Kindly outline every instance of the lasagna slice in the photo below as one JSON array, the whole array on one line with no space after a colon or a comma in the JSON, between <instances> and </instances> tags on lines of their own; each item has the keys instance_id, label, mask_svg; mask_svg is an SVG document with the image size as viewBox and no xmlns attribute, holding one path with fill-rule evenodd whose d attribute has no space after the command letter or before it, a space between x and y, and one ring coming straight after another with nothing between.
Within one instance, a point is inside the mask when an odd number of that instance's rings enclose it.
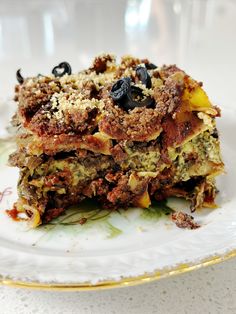
<instances>
[{"instance_id":1,"label":"lasagna slice","mask_svg":"<svg viewBox=\"0 0 236 314\"><path fill-rule=\"evenodd\" d=\"M95 58L91 67L83 71L73 74L68 63L64 62L54 68L51 75L41 75L24 79L18 70L17 75L19 83L16 87L15 98L18 108L12 122L17 128L17 151L11 155L9 160L11 165L20 169L18 188L18 199L10 213L20 219L23 212L32 227L48 222L63 213L68 206L76 204L87 198L96 199L103 207L112 210L131 207L148 208L153 200L163 200L170 196L182 197L190 201L192 212L204 206L214 208L216 194L215 177L224 171L224 165L221 159L218 134L215 122L215 118L220 116L220 110L210 102L202 87L202 83L198 82L174 65L157 67L146 59L140 59L129 56L123 56L119 65L113 55L104 54Z\"/></svg>"}]
</instances>

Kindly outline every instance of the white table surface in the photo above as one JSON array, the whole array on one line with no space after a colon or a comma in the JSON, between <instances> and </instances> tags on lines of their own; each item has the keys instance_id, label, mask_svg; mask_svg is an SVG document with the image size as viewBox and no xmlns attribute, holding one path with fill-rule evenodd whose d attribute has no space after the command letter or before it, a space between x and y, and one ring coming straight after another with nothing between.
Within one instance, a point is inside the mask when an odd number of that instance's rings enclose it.
<instances>
[{"instance_id":1,"label":"white table surface","mask_svg":"<svg viewBox=\"0 0 236 314\"><path fill-rule=\"evenodd\" d=\"M236 0L136 0L70 1L56 0L12 1L0 0L0 100L12 97L15 80L15 72L20 66L23 75L34 75L40 72L47 73L60 61L69 61L74 69L80 69L88 65L91 58L98 53L106 51L113 52L119 56L128 53L143 57L148 57L154 64L176 63L195 78L204 82L204 87L211 98L222 107L233 106L235 101L236 75ZM236 313L236 258L220 264L189 273L136 287L92 292L49 292L0 287L0 314L61 313L141 313ZM4 110L0 114L6 114Z\"/></svg>"}]
</instances>

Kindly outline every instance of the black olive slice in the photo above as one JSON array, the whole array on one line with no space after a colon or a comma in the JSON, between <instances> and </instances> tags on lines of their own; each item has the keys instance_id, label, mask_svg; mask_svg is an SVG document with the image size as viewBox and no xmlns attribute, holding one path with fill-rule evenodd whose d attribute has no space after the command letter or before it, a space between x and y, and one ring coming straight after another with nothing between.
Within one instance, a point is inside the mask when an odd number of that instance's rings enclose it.
<instances>
[{"instance_id":1,"label":"black olive slice","mask_svg":"<svg viewBox=\"0 0 236 314\"><path fill-rule=\"evenodd\" d=\"M151 82L151 78L149 74L148 73L146 68L142 66L138 66L136 69L136 73L139 78L144 85L148 88L151 88L152 83Z\"/></svg>"},{"instance_id":2,"label":"black olive slice","mask_svg":"<svg viewBox=\"0 0 236 314\"><path fill-rule=\"evenodd\" d=\"M70 75L72 72L70 64L67 62L61 62L59 65L54 67L52 71L52 74L56 77L61 77L65 75L66 74Z\"/></svg>"},{"instance_id":3,"label":"black olive slice","mask_svg":"<svg viewBox=\"0 0 236 314\"><path fill-rule=\"evenodd\" d=\"M218 131L215 127L214 129L211 135L213 135L211 136L217 139L219 138L219 136Z\"/></svg>"},{"instance_id":4,"label":"black olive slice","mask_svg":"<svg viewBox=\"0 0 236 314\"><path fill-rule=\"evenodd\" d=\"M144 97L142 91L139 87L133 86L131 86L131 87L122 103L122 105L126 110L133 109L137 107L145 107L149 108L153 106L154 104L154 99L150 97L146 97L144 100L143 97Z\"/></svg>"},{"instance_id":5,"label":"black olive slice","mask_svg":"<svg viewBox=\"0 0 236 314\"><path fill-rule=\"evenodd\" d=\"M157 66L155 64L151 63L145 63L145 66L147 70L152 70L157 68Z\"/></svg>"},{"instance_id":6,"label":"black olive slice","mask_svg":"<svg viewBox=\"0 0 236 314\"><path fill-rule=\"evenodd\" d=\"M16 73L16 78L19 83L19 84L23 84L24 80L24 79L21 74L21 72L20 74L21 69L18 69Z\"/></svg>"},{"instance_id":7,"label":"black olive slice","mask_svg":"<svg viewBox=\"0 0 236 314\"><path fill-rule=\"evenodd\" d=\"M118 101L125 97L130 89L130 85L131 79L128 77L124 77L126 78L119 79L112 87L110 94L112 98L114 101Z\"/></svg>"},{"instance_id":8,"label":"black olive slice","mask_svg":"<svg viewBox=\"0 0 236 314\"><path fill-rule=\"evenodd\" d=\"M111 90L110 95L115 102L121 107L126 110L133 109L137 107L146 107L151 108L154 104L154 99L150 97L146 97L145 99L142 91L139 87L131 85L131 79L127 77L126 77L119 80L113 85Z\"/></svg>"}]
</instances>

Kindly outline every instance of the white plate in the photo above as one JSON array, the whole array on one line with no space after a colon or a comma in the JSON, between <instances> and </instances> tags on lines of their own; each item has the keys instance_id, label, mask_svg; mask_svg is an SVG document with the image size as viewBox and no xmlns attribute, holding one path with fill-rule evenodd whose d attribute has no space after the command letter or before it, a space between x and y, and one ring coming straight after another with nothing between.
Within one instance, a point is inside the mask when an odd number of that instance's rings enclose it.
<instances>
[{"instance_id":1,"label":"white plate","mask_svg":"<svg viewBox=\"0 0 236 314\"><path fill-rule=\"evenodd\" d=\"M236 253L236 198L235 194L236 174L236 111L224 109L222 118L218 120L218 127L220 131L223 156L227 173L218 178L218 187L220 191L217 200L220 207L213 210L202 210L194 213L195 220L201 224L201 228L194 230L186 230L177 228L168 218L146 217L141 209L131 209L125 212L117 213L84 225L68 226L61 225L57 226L40 227L34 230L29 230L25 224L12 221L5 213L5 209L10 209L17 197L16 188L18 174L17 170L6 166L7 155L12 148L12 144L8 142L1 142L0 151L0 191L4 193L0 197L0 272L3 282L23 284L39 287L48 287L52 286L85 288L106 287L124 284L126 285L159 277L163 274L169 274L176 273L176 269L189 270L211 262ZM171 207L187 210L188 204L179 200L173 199L168 201Z\"/></svg>"}]
</instances>

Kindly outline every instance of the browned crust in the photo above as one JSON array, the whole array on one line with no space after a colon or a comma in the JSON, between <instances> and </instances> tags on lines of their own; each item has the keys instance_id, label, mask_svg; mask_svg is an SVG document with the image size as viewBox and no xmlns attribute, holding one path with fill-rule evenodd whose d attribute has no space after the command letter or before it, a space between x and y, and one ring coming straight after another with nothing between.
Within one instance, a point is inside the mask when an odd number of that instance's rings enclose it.
<instances>
[{"instance_id":1,"label":"browned crust","mask_svg":"<svg viewBox=\"0 0 236 314\"><path fill-rule=\"evenodd\" d=\"M195 113L190 112L186 112L182 113L181 111L181 116L176 115L175 120L171 115L167 115L163 120L162 126L163 128L162 138L163 140L163 147L167 148L168 147L178 146L190 137L199 132L202 128L203 124L202 120L199 119Z\"/></svg>"},{"instance_id":2,"label":"browned crust","mask_svg":"<svg viewBox=\"0 0 236 314\"><path fill-rule=\"evenodd\" d=\"M16 93L16 98L19 102L19 113L27 127L27 122L32 118L37 111L48 103L52 95L56 92L60 92L60 85L57 79L45 78L44 82L39 81L35 77L33 86L28 87L27 84L28 80L26 80L23 85L17 86ZM49 83L55 81L55 86L53 90Z\"/></svg>"},{"instance_id":3,"label":"browned crust","mask_svg":"<svg viewBox=\"0 0 236 314\"><path fill-rule=\"evenodd\" d=\"M164 85L160 87L155 87L154 90L154 98L156 103L156 107L161 117L163 117L167 114L172 114L180 106L181 102L181 98L183 93L184 85L183 77L182 76L183 72L178 72L176 73L181 73L181 79L177 80L174 79L168 76L170 75L169 71L171 68L171 74L173 73L174 74L178 70L175 66L174 68L171 67L166 70L168 71L164 77L161 73L165 73L165 68L161 69L160 74L164 79L165 77Z\"/></svg>"},{"instance_id":4,"label":"browned crust","mask_svg":"<svg viewBox=\"0 0 236 314\"><path fill-rule=\"evenodd\" d=\"M186 213L182 212L178 211L180 212L175 212L171 214L171 218L174 223L175 223L177 227L187 229L196 229L200 227L200 225L194 221L194 217Z\"/></svg>"},{"instance_id":5,"label":"browned crust","mask_svg":"<svg viewBox=\"0 0 236 314\"><path fill-rule=\"evenodd\" d=\"M48 118L45 112L48 106L44 106L38 110L30 121L27 125L27 129L28 128L42 138L42 136L59 135L64 133L66 134L70 133L75 134L80 134L80 135L92 132L96 128L97 124L95 120L98 112L97 108L87 108L82 111L74 111L73 116L70 112L65 112L64 118L64 122L60 123L54 118Z\"/></svg>"},{"instance_id":6,"label":"browned crust","mask_svg":"<svg viewBox=\"0 0 236 314\"><path fill-rule=\"evenodd\" d=\"M22 135L18 142L18 146L19 150L23 150L26 151L28 155L40 155L43 153L52 156L60 152L65 152L86 150L91 151L97 153L102 153L106 155L110 155L110 146L111 144L109 139L103 140L95 135L86 135L82 137L79 137L75 135L63 134L58 135L54 135L53 137L47 136L43 136L39 138L35 138L29 135Z\"/></svg>"},{"instance_id":7,"label":"browned crust","mask_svg":"<svg viewBox=\"0 0 236 314\"><path fill-rule=\"evenodd\" d=\"M147 141L155 138L159 135L162 129L161 125L161 121L159 113L153 109L143 108L135 108L132 112L132 114L122 112L122 111L117 108L117 110L113 110L108 113L99 123L99 130L105 133L114 139L119 140Z\"/></svg>"},{"instance_id":8,"label":"browned crust","mask_svg":"<svg viewBox=\"0 0 236 314\"><path fill-rule=\"evenodd\" d=\"M175 66L165 66L153 71L153 77L159 76L163 81L163 85L161 88L153 87L153 97L155 101L155 108L151 109L145 108L137 108L128 112L119 107L114 103L109 95L109 92L113 83L120 78L128 71L134 82L138 81L134 71L137 65L141 63L148 63L148 60L129 57L122 58L120 65L115 65L115 59L109 55L102 55L104 56L95 58L93 65L89 70L83 72L86 78L81 87L78 86L74 79L63 84L59 78L51 77L38 77L26 79L23 85L18 85L16 89L16 98L19 103L18 114L22 126L26 129L40 137L48 135L71 134L76 134L81 135L88 134L92 134L96 128L103 131L113 138L119 140L131 139L137 141L148 141L153 137L158 136L162 129L162 119L168 113L172 113L176 111L181 101L181 97L183 90L183 81L172 79L170 76L176 73L183 73ZM52 106L51 97L56 93L63 92L68 97L73 93L75 100L77 96L89 101L94 98L105 101L105 107L102 111L97 108L78 109L73 111L65 111L63 119L58 121L54 114L55 110ZM94 80L106 71L110 72L113 67L117 70L115 77L103 85L96 85ZM90 78L91 72L94 78Z\"/></svg>"},{"instance_id":9,"label":"browned crust","mask_svg":"<svg viewBox=\"0 0 236 314\"><path fill-rule=\"evenodd\" d=\"M109 66L109 64L114 63L115 61L114 57L108 54L104 54L101 56L95 57L92 67L90 69L91 71L95 71L97 73L95 74L104 73L106 71Z\"/></svg>"}]
</instances>

